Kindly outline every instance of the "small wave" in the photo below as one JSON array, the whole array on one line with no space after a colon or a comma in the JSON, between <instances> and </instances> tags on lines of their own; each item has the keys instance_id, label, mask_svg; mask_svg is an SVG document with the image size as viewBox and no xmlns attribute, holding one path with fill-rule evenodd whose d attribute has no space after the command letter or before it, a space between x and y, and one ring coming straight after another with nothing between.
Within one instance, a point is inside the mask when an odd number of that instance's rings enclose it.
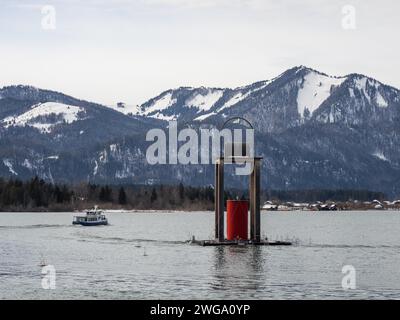
<instances>
[{"instance_id":1,"label":"small wave","mask_svg":"<svg viewBox=\"0 0 400 320\"><path fill-rule=\"evenodd\" d=\"M111 242L120 243L122 242L127 243L140 243L144 242L145 243L151 243L172 244L185 244L189 242L187 241L163 240L154 239L132 238L112 237L108 237L93 235L80 235L85 241L89 241L89 239L96 240Z\"/></svg>"},{"instance_id":2,"label":"small wave","mask_svg":"<svg viewBox=\"0 0 400 320\"><path fill-rule=\"evenodd\" d=\"M301 244L299 245L303 247L326 248L342 248L347 249L345 248L371 249L383 249L387 248L398 249L400 248L400 245L383 245L385 244L379 245L373 245L353 244L312 244L308 243L310 244Z\"/></svg>"},{"instance_id":3,"label":"small wave","mask_svg":"<svg viewBox=\"0 0 400 320\"><path fill-rule=\"evenodd\" d=\"M4 226L0 226L0 229L26 229L45 228L56 228L65 227L69 227L72 225L52 224L38 224L34 225L18 225L10 226L12 225Z\"/></svg>"}]
</instances>

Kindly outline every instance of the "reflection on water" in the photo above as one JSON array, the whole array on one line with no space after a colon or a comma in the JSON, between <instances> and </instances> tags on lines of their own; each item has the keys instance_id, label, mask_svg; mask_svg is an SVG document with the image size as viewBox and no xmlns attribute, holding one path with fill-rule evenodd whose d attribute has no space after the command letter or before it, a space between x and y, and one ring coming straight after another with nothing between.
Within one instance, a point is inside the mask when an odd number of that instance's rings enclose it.
<instances>
[{"instance_id":1,"label":"reflection on water","mask_svg":"<svg viewBox=\"0 0 400 320\"><path fill-rule=\"evenodd\" d=\"M256 290L259 288L260 284L265 282L265 274L263 268L265 256L261 254L262 247L258 246L218 246L212 248L214 257L213 272L213 280L211 285L212 289L219 290L226 290L243 291Z\"/></svg>"},{"instance_id":2,"label":"reflection on water","mask_svg":"<svg viewBox=\"0 0 400 320\"><path fill-rule=\"evenodd\" d=\"M214 220L212 213L113 213L108 215L111 226L91 227L71 226L72 213L0 213L0 298L53 299L91 299L95 298L114 299L237 299L333 299L400 298L400 256L398 252L400 245L400 214L396 212L351 212L341 213L279 212L262 214L262 231L267 234L269 239L295 238L299 240L297 244L289 247L241 246L204 247L188 244L189 234L195 235L197 239L208 239L212 233ZM42 290L41 260L55 266L57 278L56 290ZM357 290L343 290L341 286L343 265L354 265L357 275Z\"/></svg>"}]
</instances>

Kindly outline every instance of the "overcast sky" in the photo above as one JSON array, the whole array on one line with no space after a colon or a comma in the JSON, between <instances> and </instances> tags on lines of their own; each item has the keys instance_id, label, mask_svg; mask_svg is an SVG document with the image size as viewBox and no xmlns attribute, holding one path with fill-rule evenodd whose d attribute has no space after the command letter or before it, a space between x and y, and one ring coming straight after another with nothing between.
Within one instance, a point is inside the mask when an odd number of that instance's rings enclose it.
<instances>
[{"instance_id":1,"label":"overcast sky","mask_svg":"<svg viewBox=\"0 0 400 320\"><path fill-rule=\"evenodd\" d=\"M85 1L69 0L22 1L0 0L0 86L15 84L27 84L63 92L80 98L107 104L123 101L129 104L141 103L167 89L183 86L235 87L271 78L296 65L305 65L332 75L343 75L354 72L368 75L400 89L399 31L400 27L400 0L281 0L89 0ZM56 11L55 29L43 29L42 21L47 15L42 13L43 5L53 5ZM355 29L343 29L343 8L346 4L355 7ZM49 20L45 18L44 23L48 27ZM349 26L349 20L345 19L345 26Z\"/></svg>"}]
</instances>

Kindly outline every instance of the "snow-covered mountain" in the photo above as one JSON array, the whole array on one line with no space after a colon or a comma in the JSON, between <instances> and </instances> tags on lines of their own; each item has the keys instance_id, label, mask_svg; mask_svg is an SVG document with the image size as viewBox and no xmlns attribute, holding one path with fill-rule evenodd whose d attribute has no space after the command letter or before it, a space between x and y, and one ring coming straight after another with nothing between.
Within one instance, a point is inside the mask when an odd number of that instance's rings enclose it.
<instances>
[{"instance_id":1,"label":"snow-covered mountain","mask_svg":"<svg viewBox=\"0 0 400 320\"><path fill-rule=\"evenodd\" d=\"M73 182L96 179L93 173L96 162L92 159L97 157L106 145L110 145L113 140L123 140L126 136L135 137L144 133L149 127L157 125L157 121L152 119L129 117L102 105L82 100L57 92L35 88L30 86L8 86L0 89L0 176L18 177L22 179L36 175L51 181ZM103 171L99 168L99 173Z\"/></svg>"},{"instance_id":2,"label":"snow-covered mountain","mask_svg":"<svg viewBox=\"0 0 400 320\"><path fill-rule=\"evenodd\" d=\"M173 90L166 91L156 97L151 99L145 103L137 110L136 115L152 117L163 120L190 120L201 121L218 114L223 114L223 111L234 106L254 93L266 87L270 81L264 81L241 88L233 89L209 88L203 87L197 88L187 87L183 87Z\"/></svg>"},{"instance_id":3,"label":"snow-covered mountain","mask_svg":"<svg viewBox=\"0 0 400 320\"><path fill-rule=\"evenodd\" d=\"M86 113L84 109L81 107L54 102L47 102L45 103L40 103L31 107L31 109L17 116L8 116L2 120L5 128L12 126L19 126L23 127L28 126L39 129L41 132L46 133L50 132L52 128L59 124L70 124L79 120L84 119Z\"/></svg>"},{"instance_id":4,"label":"snow-covered mountain","mask_svg":"<svg viewBox=\"0 0 400 320\"><path fill-rule=\"evenodd\" d=\"M177 119L178 123L196 128L204 124L216 126L233 116L241 116L249 120L256 129L256 149L258 154L264 157L262 172L262 187L275 189L336 188L366 189L385 192L390 195L400 196L400 91L364 75L354 74L338 77L333 77L306 67L295 67L272 79L237 88L192 88L184 87L166 91L139 106L127 106L121 103L113 108L77 99L61 93L27 86L11 86L0 89L0 176L19 178L23 179L37 175L47 180L71 183L82 181L149 184L160 183L172 184L182 182L188 185L206 185L213 183L213 167L209 165L194 165L152 166L147 163L145 156L148 143L145 138L147 131L157 127L165 129L168 124L165 120Z\"/></svg>"},{"instance_id":5,"label":"snow-covered mountain","mask_svg":"<svg viewBox=\"0 0 400 320\"><path fill-rule=\"evenodd\" d=\"M237 115L247 117L260 131L269 132L290 128L311 120L323 122L349 122L356 123L373 114L379 117L393 118L398 109L400 94L398 90L385 85L371 78L356 74L338 77L331 76L303 66L293 68L270 80L258 82L250 85L233 89L209 88L190 88L184 87L167 91L141 105L136 114L164 120L169 120L173 119L185 121L215 122L221 119Z\"/></svg>"},{"instance_id":6,"label":"snow-covered mountain","mask_svg":"<svg viewBox=\"0 0 400 320\"><path fill-rule=\"evenodd\" d=\"M90 133L96 132L96 135L112 137L125 132L124 130L131 130L131 133L141 129L142 123L153 122L156 120L134 117L128 117L103 105L78 99L58 92L40 89L30 86L25 86L19 85L0 88L0 128L11 130L17 128L24 129L33 128L33 132L51 136L64 134L64 138L68 138L71 133L81 127L86 133L85 138ZM118 122L118 126L114 125ZM91 128L95 126L98 128Z\"/></svg>"}]
</instances>

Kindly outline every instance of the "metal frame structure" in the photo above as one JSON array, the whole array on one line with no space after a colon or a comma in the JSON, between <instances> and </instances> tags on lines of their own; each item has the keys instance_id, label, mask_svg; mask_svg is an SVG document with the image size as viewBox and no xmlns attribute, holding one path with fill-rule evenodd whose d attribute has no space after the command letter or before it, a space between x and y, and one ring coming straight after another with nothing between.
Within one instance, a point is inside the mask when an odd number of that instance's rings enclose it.
<instances>
[{"instance_id":1,"label":"metal frame structure","mask_svg":"<svg viewBox=\"0 0 400 320\"><path fill-rule=\"evenodd\" d=\"M250 175L249 182L250 221L250 240L256 243L261 241L261 237L260 232L261 232L260 205L260 181L261 157L237 157L233 156L226 159L225 157L221 157L216 160L215 167L215 238L220 242L225 241L225 235L224 231L225 227L224 208L224 167L225 163L240 163L249 162L252 164L253 168Z\"/></svg>"}]
</instances>

